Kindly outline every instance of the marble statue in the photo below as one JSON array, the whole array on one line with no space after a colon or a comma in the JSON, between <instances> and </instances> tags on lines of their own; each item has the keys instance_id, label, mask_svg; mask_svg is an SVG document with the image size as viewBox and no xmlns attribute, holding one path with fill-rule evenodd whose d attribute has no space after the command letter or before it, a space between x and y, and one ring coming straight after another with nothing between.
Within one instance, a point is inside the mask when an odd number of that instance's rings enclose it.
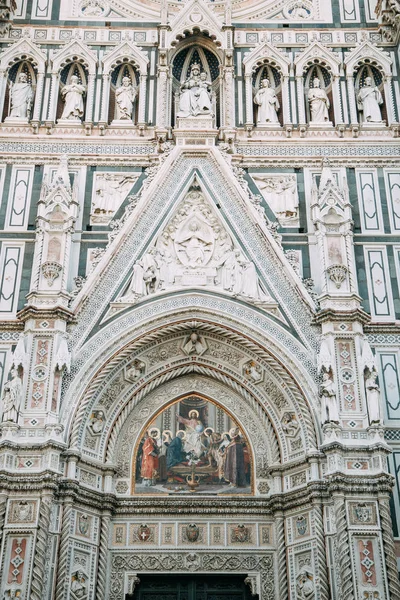
<instances>
[{"instance_id":1,"label":"marble statue","mask_svg":"<svg viewBox=\"0 0 400 600\"><path fill-rule=\"evenodd\" d=\"M115 93L116 105L116 120L127 120L132 121L133 110L134 102L136 98L137 94L137 88L133 86L130 77L123 77L122 81L122 85L116 89Z\"/></svg>"},{"instance_id":2,"label":"marble statue","mask_svg":"<svg viewBox=\"0 0 400 600\"><path fill-rule=\"evenodd\" d=\"M211 82L207 80L207 76L205 72L200 72L200 66L196 63L192 65L189 77L182 83L180 90L179 109L176 117L184 118L202 115L212 115L212 107Z\"/></svg>"},{"instance_id":3,"label":"marble statue","mask_svg":"<svg viewBox=\"0 0 400 600\"><path fill-rule=\"evenodd\" d=\"M84 108L83 97L86 92L86 87L79 83L79 78L74 75L71 78L71 82L63 87L61 94L65 104L61 119L80 121L84 114Z\"/></svg>"},{"instance_id":4,"label":"marble statue","mask_svg":"<svg viewBox=\"0 0 400 600\"><path fill-rule=\"evenodd\" d=\"M376 380L377 380L377 371L373 368L372 370L366 369L366 377L365 382L366 398L370 425L374 424L378 424L382 423L381 405L380 390Z\"/></svg>"},{"instance_id":5,"label":"marble statue","mask_svg":"<svg viewBox=\"0 0 400 600\"><path fill-rule=\"evenodd\" d=\"M380 106L383 104L383 99L381 93L377 87L373 85L372 78L367 76L363 87L361 87L357 96L357 103L363 122L370 123L382 123L382 118Z\"/></svg>"},{"instance_id":6,"label":"marble statue","mask_svg":"<svg viewBox=\"0 0 400 600\"><path fill-rule=\"evenodd\" d=\"M321 414L322 424L329 422L339 423L339 415L336 394L336 390L334 382L329 372L323 371L323 380L320 387L321 403Z\"/></svg>"},{"instance_id":7,"label":"marble statue","mask_svg":"<svg viewBox=\"0 0 400 600\"><path fill-rule=\"evenodd\" d=\"M33 92L32 85L28 82L28 78L25 73L21 73L18 78L18 82L14 84L10 82L10 118L21 119L29 119L33 101Z\"/></svg>"},{"instance_id":8,"label":"marble statue","mask_svg":"<svg viewBox=\"0 0 400 600\"><path fill-rule=\"evenodd\" d=\"M17 369L13 368L11 371L11 380L6 382L3 392L3 409L2 422L9 422L18 423L18 415L22 399L22 382Z\"/></svg>"},{"instance_id":9,"label":"marble statue","mask_svg":"<svg viewBox=\"0 0 400 600\"><path fill-rule=\"evenodd\" d=\"M309 105L310 107L311 123L325 123L329 122L329 117L328 110L330 107L330 103L327 95L325 90L320 87L320 80L316 77L313 81L313 87L309 89L308 96Z\"/></svg>"},{"instance_id":10,"label":"marble statue","mask_svg":"<svg viewBox=\"0 0 400 600\"><path fill-rule=\"evenodd\" d=\"M261 86L254 98L254 101L259 107L258 111L257 124L279 123L278 119L277 112L280 107L279 101L276 95L275 90L271 87L268 79L263 79L261 82Z\"/></svg>"}]
</instances>

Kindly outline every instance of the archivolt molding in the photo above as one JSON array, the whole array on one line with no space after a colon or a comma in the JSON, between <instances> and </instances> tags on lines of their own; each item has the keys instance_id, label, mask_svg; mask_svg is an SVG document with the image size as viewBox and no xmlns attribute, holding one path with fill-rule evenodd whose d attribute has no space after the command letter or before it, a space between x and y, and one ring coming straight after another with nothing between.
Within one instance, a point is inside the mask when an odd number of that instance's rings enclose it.
<instances>
[{"instance_id":1,"label":"archivolt molding","mask_svg":"<svg viewBox=\"0 0 400 600\"><path fill-rule=\"evenodd\" d=\"M147 72L149 61L148 57L131 41L126 41L109 52L104 57L102 61L103 65L103 73L108 74L120 64L124 63L125 61L132 62L142 75L145 75Z\"/></svg>"},{"instance_id":2,"label":"archivolt molding","mask_svg":"<svg viewBox=\"0 0 400 600\"><path fill-rule=\"evenodd\" d=\"M326 47L319 41L314 41L307 49L302 52L298 53L294 62L296 76L301 76L313 65L318 65L323 67L330 71L333 76L339 76L339 71L341 60L339 55Z\"/></svg>"},{"instance_id":3,"label":"archivolt molding","mask_svg":"<svg viewBox=\"0 0 400 600\"><path fill-rule=\"evenodd\" d=\"M159 411L186 394L197 393L218 404L232 414L244 432L251 446L255 465L255 472L257 479L268 477L268 466L279 460L279 450L277 446L277 441L271 426L267 426L267 417L255 404L249 394L245 395L222 382L198 374L187 374L171 381L163 383L138 402L133 398L130 405L126 407L127 415L121 415L120 427L117 423L115 429L111 435L107 462L111 462L116 465L118 470L117 476L132 479L132 461L134 452L144 428L156 415Z\"/></svg>"},{"instance_id":4,"label":"archivolt molding","mask_svg":"<svg viewBox=\"0 0 400 600\"><path fill-rule=\"evenodd\" d=\"M132 266L154 238L155 233L172 212L192 182L195 173L206 196L220 206L221 214L227 222L233 235L256 266L261 277L279 303L281 309L304 344L314 351L318 348L317 329L311 326L312 312L302 286L286 262L282 251L273 240L264 223L258 222L250 201L235 179L231 170L217 150L213 149L198 150L196 154L188 150L176 148L171 153L141 197L137 207L127 219L123 227L100 261L75 303L74 308L77 314L77 321L71 332L71 345L78 349L98 322L105 309L113 299L117 298L122 286L127 284L132 271ZM236 312L240 319L240 311L245 310L242 305Z\"/></svg>"},{"instance_id":5,"label":"archivolt molding","mask_svg":"<svg viewBox=\"0 0 400 600\"><path fill-rule=\"evenodd\" d=\"M121 317L99 333L87 343L79 354L74 357L70 373L64 378L62 419L71 435L70 443L76 447L79 424L84 418L90 404L99 398L105 388L120 370L123 361L127 362L137 356L147 344L158 344L166 336L182 331L187 332L194 329L219 335L223 337L227 343L235 342L246 351L263 361L272 373L276 373L280 380L279 385L301 399L304 395L312 405L316 394L315 379L317 375L315 362L306 349L281 327L275 325L272 320L260 319L260 312L247 310L235 303L231 303L238 309L232 317L221 311L222 299L205 295L199 299L198 295L185 294L176 298L167 298L167 305L160 306L160 300L151 302L154 306L144 305L141 309L131 310L125 317ZM178 312L179 320L175 319Z\"/></svg>"},{"instance_id":6,"label":"archivolt molding","mask_svg":"<svg viewBox=\"0 0 400 600\"><path fill-rule=\"evenodd\" d=\"M45 73L46 56L35 43L30 40L25 38L10 46L3 51L0 57L0 70L4 72L14 64L21 61L26 60L32 63L33 66L37 69L38 73Z\"/></svg>"},{"instance_id":7,"label":"archivolt molding","mask_svg":"<svg viewBox=\"0 0 400 600\"><path fill-rule=\"evenodd\" d=\"M65 66L73 62L78 62L87 68L89 75L96 75L97 59L96 54L90 50L86 45L79 40L73 40L58 51L53 51L52 62L52 69L54 73L58 73Z\"/></svg>"},{"instance_id":8,"label":"archivolt molding","mask_svg":"<svg viewBox=\"0 0 400 600\"><path fill-rule=\"evenodd\" d=\"M173 47L168 50L169 54L169 62L172 64L176 56L183 50L188 47L199 46L208 50L214 54L222 65L223 60L223 50L217 46L210 38L203 36L190 36L189 38L181 40L180 43Z\"/></svg>"},{"instance_id":9,"label":"archivolt molding","mask_svg":"<svg viewBox=\"0 0 400 600\"><path fill-rule=\"evenodd\" d=\"M346 74L351 77L360 67L367 64L371 66L374 66L380 70L385 77L391 77L392 73L391 67L392 61L389 54L377 48L377 47L367 40L357 47L351 52L349 52L345 58L344 63L346 67Z\"/></svg>"}]
</instances>

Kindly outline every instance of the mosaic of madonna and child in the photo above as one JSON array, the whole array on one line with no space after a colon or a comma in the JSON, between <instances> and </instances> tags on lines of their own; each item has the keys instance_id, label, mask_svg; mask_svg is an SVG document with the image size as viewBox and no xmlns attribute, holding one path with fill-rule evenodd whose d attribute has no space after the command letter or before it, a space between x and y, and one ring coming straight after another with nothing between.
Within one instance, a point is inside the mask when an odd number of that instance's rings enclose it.
<instances>
[{"instance_id":1,"label":"mosaic of madonna and child","mask_svg":"<svg viewBox=\"0 0 400 600\"><path fill-rule=\"evenodd\" d=\"M198 396L190 396L168 407L153 420L144 433L138 446L135 462L135 493L154 494L194 493L199 494L251 494L252 468L249 444L243 432L233 418L218 406Z\"/></svg>"}]
</instances>

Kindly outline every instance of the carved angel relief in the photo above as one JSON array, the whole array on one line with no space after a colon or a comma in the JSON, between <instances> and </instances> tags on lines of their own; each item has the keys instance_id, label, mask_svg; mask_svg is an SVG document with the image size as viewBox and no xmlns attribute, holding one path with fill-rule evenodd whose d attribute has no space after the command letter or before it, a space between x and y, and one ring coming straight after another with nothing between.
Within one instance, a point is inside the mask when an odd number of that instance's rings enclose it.
<instances>
[{"instance_id":1,"label":"carved angel relief","mask_svg":"<svg viewBox=\"0 0 400 600\"><path fill-rule=\"evenodd\" d=\"M299 227L299 216L298 209L299 203L297 187L297 179L295 174L282 175L268 174L259 175L253 174L252 177L264 198L272 210L275 214L281 225L289 227Z\"/></svg>"},{"instance_id":2,"label":"carved angel relief","mask_svg":"<svg viewBox=\"0 0 400 600\"><path fill-rule=\"evenodd\" d=\"M230 295L269 309L275 309L275 303L265 292L257 274L255 266L235 244L229 234L215 215L195 181L188 193L153 245L134 265L130 282L122 297L117 300L118 304L135 303L147 296L176 288L195 287L217 288Z\"/></svg>"}]
</instances>

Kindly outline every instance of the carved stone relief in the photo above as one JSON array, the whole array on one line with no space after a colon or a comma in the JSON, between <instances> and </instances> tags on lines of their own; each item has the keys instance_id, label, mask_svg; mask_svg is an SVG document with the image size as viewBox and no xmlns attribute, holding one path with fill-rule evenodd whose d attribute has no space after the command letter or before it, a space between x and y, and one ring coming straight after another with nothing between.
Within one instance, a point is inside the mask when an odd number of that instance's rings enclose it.
<instances>
[{"instance_id":1,"label":"carved stone relief","mask_svg":"<svg viewBox=\"0 0 400 600\"><path fill-rule=\"evenodd\" d=\"M297 187L297 178L295 174L251 174L254 180L264 198L277 217L281 225L299 227L298 214L298 209L299 203Z\"/></svg>"},{"instance_id":2,"label":"carved stone relief","mask_svg":"<svg viewBox=\"0 0 400 600\"><path fill-rule=\"evenodd\" d=\"M97 172L94 178L90 220L91 224L102 225L107 225L121 205L131 190L134 184L138 180L138 175L125 172Z\"/></svg>"}]
</instances>

